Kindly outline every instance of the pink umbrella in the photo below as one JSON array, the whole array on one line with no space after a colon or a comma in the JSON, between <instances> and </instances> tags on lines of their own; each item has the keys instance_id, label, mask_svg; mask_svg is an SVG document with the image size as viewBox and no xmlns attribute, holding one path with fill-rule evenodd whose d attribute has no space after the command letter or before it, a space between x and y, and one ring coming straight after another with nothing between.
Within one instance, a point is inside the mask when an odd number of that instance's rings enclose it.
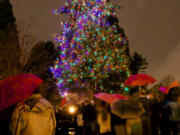
<instances>
[{"instance_id":1,"label":"pink umbrella","mask_svg":"<svg viewBox=\"0 0 180 135\"><path fill-rule=\"evenodd\" d=\"M174 81L167 87L163 87L163 86L159 88L160 91L165 94L168 94L169 90L174 87L180 86L179 82L178 81Z\"/></svg>"},{"instance_id":2,"label":"pink umbrella","mask_svg":"<svg viewBox=\"0 0 180 135\"><path fill-rule=\"evenodd\" d=\"M117 101L118 100L122 99L123 100L129 99L128 98L120 94L116 94L104 93L97 93L99 94L95 94L95 96L96 98L104 101L110 104L111 104Z\"/></svg>"},{"instance_id":3,"label":"pink umbrella","mask_svg":"<svg viewBox=\"0 0 180 135\"><path fill-rule=\"evenodd\" d=\"M0 110L4 110L5 109L11 105L12 105L18 102L19 101L25 100L27 97L31 96L31 95L34 91L43 81L37 76L33 74L22 74L15 76L11 76L5 79L0 81Z\"/></svg>"},{"instance_id":4,"label":"pink umbrella","mask_svg":"<svg viewBox=\"0 0 180 135\"><path fill-rule=\"evenodd\" d=\"M167 94L168 92L168 87L160 87L159 89L162 93Z\"/></svg>"},{"instance_id":5,"label":"pink umbrella","mask_svg":"<svg viewBox=\"0 0 180 135\"><path fill-rule=\"evenodd\" d=\"M120 99L124 100L128 100L128 97L125 96L120 94L112 94L118 98L118 101Z\"/></svg>"}]
</instances>

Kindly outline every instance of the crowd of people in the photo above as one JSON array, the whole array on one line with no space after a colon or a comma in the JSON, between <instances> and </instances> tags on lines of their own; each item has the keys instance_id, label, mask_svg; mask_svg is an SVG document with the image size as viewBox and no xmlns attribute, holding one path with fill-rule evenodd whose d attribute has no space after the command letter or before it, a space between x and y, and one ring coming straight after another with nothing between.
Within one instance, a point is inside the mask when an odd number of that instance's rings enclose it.
<instances>
[{"instance_id":1,"label":"crowd of people","mask_svg":"<svg viewBox=\"0 0 180 135\"><path fill-rule=\"evenodd\" d=\"M75 120L77 131L77 135L179 135L180 133L180 86L174 87L170 89L168 94L163 97L163 99L157 98L154 96L150 97L139 95L136 93L130 98L141 103L146 111L141 116L137 116L137 118L129 119L125 119L118 116L112 113L110 105L104 101L98 100L93 103L86 101L84 104L80 105L77 113L75 116Z\"/></svg>"},{"instance_id":2,"label":"crowd of people","mask_svg":"<svg viewBox=\"0 0 180 135\"><path fill-rule=\"evenodd\" d=\"M38 90L35 91L30 98L11 107L12 108L7 114L7 111L1 113L1 135L64 135L68 134L68 130L62 130L70 126L63 121L69 120L74 127L76 135L179 135L180 133L180 86L171 88L169 92L163 100L152 98L143 97L133 93L131 98L134 100L137 100L142 103L145 110L145 113L138 117L134 119L123 119L116 115L111 112L111 108L109 104L103 101L98 100L93 102L86 101L82 104L78 106L77 112L73 114L69 114L61 110L55 111L53 107L50 102L43 98L38 92ZM11 113L8 115L10 111Z\"/></svg>"},{"instance_id":3,"label":"crowd of people","mask_svg":"<svg viewBox=\"0 0 180 135\"><path fill-rule=\"evenodd\" d=\"M87 101L83 104L78 107L79 108L77 112L74 116L75 117L74 121L77 129L77 135L179 135L180 133L180 87L174 87L170 89L168 94L162 99L151 97L136 94L140 92L132 93L131 98L132 100L141 102L146 112L142 114L142 115L132 119L125 119L118 116L111 112L111 108L109 104L103 101L98 100L93 103Z\"/></svg>"}]
</instances>

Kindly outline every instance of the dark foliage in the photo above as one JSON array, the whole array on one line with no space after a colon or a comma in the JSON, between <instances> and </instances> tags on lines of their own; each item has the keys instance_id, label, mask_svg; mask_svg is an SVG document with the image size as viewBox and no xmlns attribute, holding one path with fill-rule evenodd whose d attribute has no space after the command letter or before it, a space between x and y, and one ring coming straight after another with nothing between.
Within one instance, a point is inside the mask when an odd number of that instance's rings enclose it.
<instances>
[{"instance_id":1,"label":"dark foliage","mask_svg":"<svg viewBox=\"0 0 180 135\"><path fill-rule=\"evenodd\" d=\"M46 79L47 78L52 77L52 75L49 69L51 65L52 67L57 56L57 50L54 45L51 41L46 41L48 42L40 42L35 45L32 49L30 56L27 63L24 68L24 72L30 72L35 74L41 77L42 79Z\"/></svg>"},{"instance_id":2,"label":"dark foliage","mask_svg":"<svg viewBox=\"0 0 180 135\"><path fill-rule=\"evenodd\" d=\"M9 1L10 0L1 0L0 3L0 66L0 73L1 79L5 78L8 76L13 75L18 73L19 63L19 51L20 51L18 43L17 31L15 22L15 18L12 11L12 6Z\"/></svg>"},{"instance_id":3,"label":"dark foliage","mask_svg":"<svg viewBox=\"0 0 180 135\"><path fill-rule=\"evenodd\" d=\"M53 43L54 42L48 41L46 42L40 42L35 45L32 49L26 65L25 64L24 71L26 73L33 73L37 75L44 80L44 81L40 88L39 89L40 93L47 99L55 106L59 107L60 100L60 96L58 94L56 85L56 81L53 77L53 75L50 71L50 66L53 66L54 62L57 57L58 54L57 49Z\"/></svg>"},{"instance_id":4,"label":"dark foliage","mask_svg":"<svg viewBox=\"0 0 180 135\"><path fill-rule=\"evenodd\" d=\"M130 57L130 63L129 68L132 74L136 74L140 72L144 72L144 71L147 67L148 63L144 57L136 52L133 54L134 55Z\"/></svg>"},{"instance_id":5,"label":"dark foliage","mask_svg":"<svg viewBox=\"0 0 180 135\"><path fill-rule=\"evenodd\" d=\"M16 20L13 14L12 10L12 6L9 2L9 0L1 0L0 3L0 30L5 29L10 25L14 26L15 20Z\"/></svg>"}]
</instances>

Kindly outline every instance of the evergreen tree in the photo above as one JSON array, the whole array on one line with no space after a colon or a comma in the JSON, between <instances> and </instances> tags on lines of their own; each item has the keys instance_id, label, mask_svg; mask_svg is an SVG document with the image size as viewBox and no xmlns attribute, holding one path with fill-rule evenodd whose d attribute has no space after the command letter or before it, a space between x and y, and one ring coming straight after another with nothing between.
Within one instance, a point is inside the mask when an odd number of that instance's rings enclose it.
<instances>
[{"instance_id":1,"label":"evergreen tree","mask_svg":"<svg viewBox=\"0 0 180 135\"><path fill-rule=\"evenodd\" d=\"M144 57L136 52L133 54L134 55L130 57L130 63L129 68L132 74L136 74L140 72L145 72L143 71L147 68L148 64L148 63Z\"/></svg>"},{"instance_id":2,"label":"evergreen tree","mask_svg":"<svg viewBox=\"0 0 180 135\"><path fill-rule=\"evenodd\" d=\"M60 55L55 64L54 67L51 67L51 71L53 72L54 76L57 80L57 85L59 89L63 90L69 87L73 83L83 85L90 85L91 89L94 89L95 87L104 91L110 92L110 89L104 85L105 80L109 80L114 74L119 75L124 79L122 80L118 79L118 84L123 91L124 89L123 80L130 75L129 68L129 53L127 37L125 35L123 29L119 27L117 18L115 12L115 5L111 4L109 0L73 0L71 1L67 0L64 7L58 10L55 10L55 13L60 14L69 14L69 22L63 22L63 32L60 36L56 36L56 41L59 42ZM121 78L117 76L116 78Z\"/></svg>"},{"instance_id":3,"label":"evergreen tree","mask_svg":"<svg viewBox=\"0 0 180 135\"><path fill-rule=\"evenodd\" d=\"M10 0L0 0L0 66L0 75L2 79L8 76L13 75L18 73L19 59L19 49L17 33L15 21L15 18L12 11L12 6L9 1Z\"/></svg>"}]
</instances>

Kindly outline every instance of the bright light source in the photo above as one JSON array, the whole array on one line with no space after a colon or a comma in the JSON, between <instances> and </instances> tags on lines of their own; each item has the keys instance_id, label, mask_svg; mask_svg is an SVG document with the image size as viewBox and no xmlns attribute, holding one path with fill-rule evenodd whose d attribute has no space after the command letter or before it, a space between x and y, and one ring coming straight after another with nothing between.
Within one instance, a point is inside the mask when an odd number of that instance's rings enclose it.
<instances>
[{"instance_id":1,"label":"bright light source","mask_svg":"<svg viewBox=\"0 0 180 135\"><path fill-rule=\"evenodd\" d=\"M66 92L64 92L64 95L67 96L69 94Z\"/></svg>"},{"instance_id":2,"label":"bright light source","mask_svg":"<svg viewBox=\"0 0 180 135\"><path fill-rule=\"evenodd\" d=\"M94 101L92 100L89 102L94 103Z\"/></svg>"},{"instance_id":3,"label":"bright light source","mask_svg":"<svg viewBox=\"0 0 180 135\"><path fill-rule=\"evenodd\" d=\"M75 113L76 111L76 107L74 106L70 106L68 109L71 114Z\"/></svg>"},{"instance_id":4,"label":"bright light source","mask_svg":"<svg viewBox=\"0 0 180 135\"><path fill-rule=\"evenodd\" d=\"M150 95L147 95L147 99L150 99Z\"/></svg>"}]
</instances>

